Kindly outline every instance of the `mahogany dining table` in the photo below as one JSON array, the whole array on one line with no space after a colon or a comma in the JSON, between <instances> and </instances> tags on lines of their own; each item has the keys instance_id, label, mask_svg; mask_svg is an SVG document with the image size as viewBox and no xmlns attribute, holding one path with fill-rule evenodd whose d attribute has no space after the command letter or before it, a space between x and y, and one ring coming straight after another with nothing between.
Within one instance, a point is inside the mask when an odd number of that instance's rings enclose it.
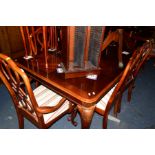
<instances>
[{"instance_id":1,"label":"mahogany dining table","mask_svg":"<svg viewBox=\"0 0 155 155\"><path fill-rule=\"evenodd\" d=\"M124 68L119 68L118 65L117 52L113 51L112 51L107 54L103 53L102 52L100 64L101 69L99 74L97 75L97 79L90 79L85 76L85 77L72 78L66 79L64 78L63 73L59 73L57 72L57 68L59 68L59 64L61 63L62 56L61 54L57 52L48 54L48 68L46 68L43 56L44 55L40 54L30 59L25 59L21 57L15 60L17 64L20 68L24 69L27 74L31 77L47 87L53 91L64 97L73 103L77 105L78 110L80 114L81 122L81 128L90 128L91 123L93 116L95 107L97 103L119 80ZM122 54L124 66L125 67L129 59L130 55L124 55Z\"/></svg>"}]
</instances>

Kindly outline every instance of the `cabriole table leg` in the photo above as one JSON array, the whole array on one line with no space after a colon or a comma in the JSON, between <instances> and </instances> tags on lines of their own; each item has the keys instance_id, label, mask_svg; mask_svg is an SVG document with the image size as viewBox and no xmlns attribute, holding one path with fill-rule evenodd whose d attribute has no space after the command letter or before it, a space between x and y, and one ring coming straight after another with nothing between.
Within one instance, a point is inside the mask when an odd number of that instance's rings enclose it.
<instances>
[{"instance_id":1,"label":"cabriole table leg","mask_svg":"<svg viewBox=\"0 0 155 155\"><path fill-rule=\"evenodd\" d=\"M78 110L80 114L81 120L81 127L82 129L86 129L90 128L91 123L95 108L95 105L90 107L84 107L80 105L76 106L78 107Z\"/></svg>"}]
</instances>

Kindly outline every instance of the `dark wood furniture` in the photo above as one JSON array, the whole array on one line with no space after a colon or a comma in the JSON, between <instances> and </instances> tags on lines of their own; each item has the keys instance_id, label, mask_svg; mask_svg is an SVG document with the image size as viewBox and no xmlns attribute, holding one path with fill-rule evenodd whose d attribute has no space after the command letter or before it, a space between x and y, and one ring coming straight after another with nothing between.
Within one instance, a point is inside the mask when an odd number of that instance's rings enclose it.
<instances>
[{"instance_id":1,"label":"dark wood furniture","mask_svg":"<svg viewBox=\"0 0 155 155\"><path fill-rule=\"evenodd\" d=\"M17 64L27 72L29 76L33 78L60 95L66 98L70 101L75 105L77 105L78 110L80 113L81 118L82 128L89 128L94 112L96 105L107 92L117 83L120 78L124 68L117 65L122 61L125 67L131 55L122 55L122 51L123 29L118 29L114 32L109 32L105 40L100 44L104 33L104 27L98 27L102 32L98 37L99 41L98 48L101 49L94 54L96 59L96 54L97 52L97 60L100 60L100 64L97 63L96 67L100 67L100 71L98 75L96 80L86 78L86 75L92 74L90 70L87 70L87 72L81 72L77 69L75 63L80 68L84 69L89 59L89 42L89 37L91 41L91 27L66 27L60 28L61 53L55 52L51 53L47 53L47 27L43 27L43 44L42 48L45 49L43 53L38 51L36 55L33 55L33 59L25 59L21 58L16 60ZM74 73L77 72L76 76L70 74L71 79L64 78L67 72L59 73L56 70L62 67L62 62L64 63L64 67L68 70L73 70ZM105 49L113 41L118 42L120 46L112 47L110 54L106 55L106 53L101 51ZM118 107L115 113L120 112L120 103ZM131 88L128 95L131 96ZM75 48L81 48L78 50Z\"/></svg>"},{"instance_id":2,"label":"dark wood furniture","mask_svg":"<svg viewBox=\"0 0 155 155\"><path fill-rule=\"evenodd\" d=\"M17 113L19 125L19 128L24 128L24 118L26 118L32 122L35 125L40 128L47 128L50 126L60 118L65 115L65 114L70 113L73 108L71 103L63 97L50 90L44 86L42 85L33 90L32 90L29 79L28 78L24 71L17 66L11 58L5 55L1 54L0 55L0 75L1 79L7 88L11 96Z\"/></svg>"},{"instance_id":3,"label":"dark wood furniture","mask_svg":"<svg viewBox=\"0 0 155 155\"><path fill-rule=\"evenodd\" d=\"M23 68L27 74L47 87L51 90L62 96L66 98L70 101L75 105L77 105L78 111L80 112L82 128L89 128L91 123L91 122L97 102L118 82L121 76L123 69L118 67L118 59L116 59L117 55L117 52L112 52L108 55L105 55L105 53L102 53L101 58L101 64L100 62L101 71L96 80L89 79L85 77L74 78L68 79L64 79L64 73L57 73L56 69L62 61L62 59L61 61L62 56L56 53L54 53L48 54L47 62L48 64L48 68L46 68L45 64L45 60L41 57L43 57L42 54L38 55L34 58L30 59L25 59L22 57L16 60L16 64L17 63L19 67ZM128 61L130 56L130 55L123 55L123 62L125 66ZM112 49L115 50L117 49Z\"/></svg>"},{"instance_id":4,"label":"dark wood furniture","mask_svg":"<svg viewBox=\"0 0 155 155\"><path fill-rule=\"evenodd\" d=\"M61 28L62 30L62 40L61 38L62 45L62 49L63 57L61 65L65 74L65 78L81 77L87 75L89 71L89 73L98 73L100 69L100 65L99 67L100 62L101 50L104 36L105 28L106 27L100 26L65 26Z\"/></svg>"},{"instance_id":5,"label":"dark wood furniture","mask_svg":"<svg viewBox=\"0 0 155 155\"><path fill-rule=\"evenodd\" d=\"M61 64L60 64L63 70L64 74L64 78L68 78L81 77L87 75L90 73L100 74L100 58L101 54L112 42L116 42L118 45L118 50L116 51L118 55L119 67L123 67L122 54L123 29L118 29L114 32L108 32L108 35L104 36L106 27L102 26L67 26L57 27L51 26L49 27L45 26L41 27L27 26L21 26L20 28L24 46L25 48L25 57L30 56L35 56L41 52L44 53L43 57L45 60L45 65L48 69L47 57L49 52L62 52L63 56Z\"/></svg>"},{"instance_id":6,"label":"dark wood furniture","mask_svg":"<svg viewBox=\"0 0 155 155\"><path fill-rule=\"evenodd\" d=\"M61 56L56 54L49 54L48 59L49 69L46 68L43 60L41 55L39 55L33 59L26 60L22 58L16 60L17 64L27 72L28 74L53 91L66 98L70 101L75 105L77 105L77 108L80 114L81 120L82 128L89 128L91 123L92 118L96 108L96 104L117 84L120 79L124 69L119 68L117 64L118 64L118 60L116 59L117 53L111 51L111 55L106 55L103 53L101 57L101 72L98 76L96 80L87 79L86 77L81 77L68 79L64 79L63 73L57 73L56 69L59 65L61 61ZM117 96L115 93L119 90L122 90L122 87L119 86L122 85L124 89L129 88L129 98L131 97L131 93L135 79L140 68L146 59L148 55L148 49L150 52L151 48L150 43L145 43L141 49L135 52L134 56L133 54L132 65L130 61L122 77L121 81L116 90L114 94ZM122 95L121 95L115 107L115 114L120 111L120 103ZM123 63L126 65L131 55L123 55ZM127 85L123 85L124 81L123 78L130 80L130 81L124 83ZM109 105L107 109L105 114L107 115L109 111ZM139 64L135 71L134 64ZM126 71L129 71L130 75L126 75ZM111 106L111 98L109 104ZM132 71L134 67L134 74ZM106 122L104 126L106 128ZM146 51L146 55L144 54Z\"/></svg>"},{"instance_id":7,"label":"dark wood furniture","mask_svg":"<svg viewBox=\"0 0 155 155\"><path fill-rule=\"evenodd\" d=\"M100 60L101 52L105 50L113 41L118 43L118 49L117 54L118 52L119 67L123 67L122 56L122 47L123 33L123 29L118 29L114 32L109 32L105 39L104 37L105 31L105 26L69 26L57 27L52 26L48 27L44 26L42 27L26 26L21 26L20 28L24 46L25 48L25 57L30 56L34 56L41 52L45 53L43 56L45 60L46 68L48 68L47 58L48 52L57 52L61 51L63 53L63 57L62 61L61 66L64 72L64 77L67 78L81 77L87 75L88 73L92 73L99 74L100 72Z\"/></svg>"},{"instance_id":8,"label":"dark wood furniture","mask_svg":"<svg viewBox=\"0 0 155 155\"><path fill-rule=\"evenodd\" d=\"M57 30L56 26L37 26L39 27L31 26L21 26L20 29L22 37L23 43L25 50L25 57L27 58L29 56L35 56L40 53L43 53L43 59L45 60L45 64L46 68L48 68L47 57L49 51L52 52L54 52L58 50L58 39Z\"/></svg>"},{"instance_id":9,"label":"dark wood furniture","mask_svg":"<svg viewBox=\"0 0 155 155\"><path fill-rule=\"evenodd\" d=\"M149 40L148 42L144 43L144 45L140 48L136 50L135 51L129 61L119 81L104 97L96 104L95 111L101 115L103 116L103 128L107 128L108 116L110 110L113 105L114 107L114 113L117 114L117 112L120 112L120 107L123 93L128 87L128 99L130 102L132 89L133 88L135 80L137 76L140 69L145 62L147 60L152 49L152 44Z\"/></svg>"},{"instance_id":10,"label":"dark wood furniture","mask_svg":"<svg viewBox=\"0 0 155 155\"><path fill-rule=\"evenodd\" d=\"M69 78L80 77L84 76L88 74L88 72L91 73L99 74L100 72L100 59L101 53L106 51L105 50L109 47L109 45L113 42L117 43L118 47L117 51L117 57L119 62L118 65L120 68L123 67L122 55L123 39L123 29L116 29L114 32L109 30L107 35L105 35L106 26L64 26L66 27L61 27L61 41L62 47L63 57L61 65L65 74L65 78Z\"/></svg>"},{"instance_id":11,"label":"dark wood furniture","mask_svg":"<svg viewBox=\"0 0 155 155\"><path fill-rule=\"evenodd\" d=\"M101 51L103 51L113 42L118 43L118 48L117 55L118 61L118 65L120 68L123 67L122 53L123 51L123 29L121 28L119 28L114 31L109 30L108 34L105 38L102 45Z\"/></svg>"}]
</instances>

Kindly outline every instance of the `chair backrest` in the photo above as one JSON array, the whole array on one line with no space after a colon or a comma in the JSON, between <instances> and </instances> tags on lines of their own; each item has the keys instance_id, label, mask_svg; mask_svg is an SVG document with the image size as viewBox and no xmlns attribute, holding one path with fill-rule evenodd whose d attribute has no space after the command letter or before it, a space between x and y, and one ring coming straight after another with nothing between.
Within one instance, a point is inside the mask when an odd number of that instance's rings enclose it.
<instances>
[{"instance_id":1,"label":"chair backrest","mask_svg":"<svg viewBox=\"0 0 155 155\"><path fill-rule=\"evenodd\" d=\"M118 95L122 95L123 91L127 88L131 81L135 80L140 69L149 56L150 53L152 49L152 43L149 41L148 41L141 46L141 47L136 50L135 50L126 67L125 70L124 70L120 80L116 86L108 102L107 107L105 113L108 113L111 107L113 102L115 102L120 96Z\"/></svg>"},{"instance_id":2,"label":"chair backrest","mask_svg":"<svg viewBox=\"0 0 155 155\"><path fill-rule=\"evenodd\" d=\"M25 56L30 55L34 56L35 54L36 56L38 51L42 51L44 47L43 41L44 41L43 35L43 31L42 27L25 26L24 26L21 26L20 29L22 37L25 50Z\"/></svg>"},{"instance_id":3,"label":"chair backrest","mask_svg":"<svg viewBox=\"0 0 155 155\"><path fill-rule=\"evenodd\" d=\"M153 46L152 41L149 41L149 40L141 46L135 53L132 57L133 57L134 61L133 59L134 62L131 66L132 69L133 67L132 71L133 69L133 77L135 78L139 72L142 66L146 61L149 57L149 56L152 51Z\"/></svg>"},{"instance_id":4,"label":"chair backrest","mask_svg":"<svg viewBox=\"0 0 155 155\"><path fill-rule=\"evenodd\" d=\"M37 52L41 52L41 51L49 49L54 50L52 49L56 50L58 45L57 44L57 31L55 26L51 26L49 27L45 26L41 27L27 26L21 26L20 29L24 45L25 51L27 55L31 55L34 56L38 54Z\"/></svg>"},{"instance_id":5,"label":"chair backrest","mask_svg":"<svg viewBox=\"0 0 155 155\"><path fill-rule=\"evenodd\" d=\"M35 119L39 117L36 109L37 107L38 106L31 87L30 82L27 76L23 70L19 68L11 58L5 55L1 54L0 55L0 77L7 88L12 98L17 112L18 112L19 107L20 108L28 114L35 118ZM26 87L23 87L23 83L24 85Z\"/></svg>"}]
</instances>

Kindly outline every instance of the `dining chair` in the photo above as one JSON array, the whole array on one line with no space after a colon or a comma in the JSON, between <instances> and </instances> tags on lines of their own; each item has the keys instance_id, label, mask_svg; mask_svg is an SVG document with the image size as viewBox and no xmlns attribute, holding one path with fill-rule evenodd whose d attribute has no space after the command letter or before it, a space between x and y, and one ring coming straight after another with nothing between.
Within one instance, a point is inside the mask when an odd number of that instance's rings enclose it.
<instances>
[{"instance_id":1,"label":"dining chair","mask_svg":"<svg viewBox=\"0 0 155 155\"><path fill-rule=\"evenodd\" d=\"M130 96L129 98L131 99L131 94L134 83L138 73L140 69L147 59L151 51L152 47L152 45L150 41L147 41L147 42L143 44L143 46L136 50L133 54L123 72L119 81L102 99L96 104L95 111L96 112L101 115L103 116L103 128L107 128L108 116L109 113L111 108L114 106L114 111L115 117L119 111L120 113L120 108L123 92L127 89L129 89L128 94Z\"/></svg>"},{"instance_id":2,"label":"dining chair","mask_svg":"<svg viewBox=\"0 0 155 155\"><path fill-rule=\"evenodd\" d=\"M53 91L42 85L39 86L33 90L32 89L28 76L26 74L23 69L19 68L13 60L9 57L3 54L0 54L0 76L2 81L5 85L9 92L12 98L16 111L18 118L19 128L24 128L24 118L28 119L31 122L39 128L48 128L59 119L65 115L66 114L71 112L72 110L72 103L71 103L63 97L59 95ZM24 85L26 87L23 87L23 83Z\"/></svg>"},{"instance_id":3,"label":"dining chair","mask_svg":"<svg viewBox=\"0 0 155 155\"><path fill-rule=\"evenodd\" d=\"M153 44L152 40L147 40L146 43L144 43L138 50L137 48L137 52L134 53L132 57L133 57L134 60L134 56L135 58L138 52L139 56L139 59L138 59L136 64L134 68L133 67L132 78L130 78L130 81L126 84L128 88L128 102L132 101L131 100L131 97L133 88L135 88L135 81L137 77L139 72L144 66L147 61L150 57L150 53L152 53L153 48Z\"/></svg>"},{"instance_id":4,"label":"dining chair","mask_svg":"<svg viewBox=\"0 0 155 155\"><path fill-rule=\"evenodd\" d=\"M20 30L26 54L33 56L37 55L39 51L40 52L46 49L45 45L46 47L47 45L47 50L52 51L56 51L58 47L58 43L57 28L56 26L42 26L44 27L38 26L20 26ZM45 44L44 42L45 40Z\"/></svg>"}]
</instances>

